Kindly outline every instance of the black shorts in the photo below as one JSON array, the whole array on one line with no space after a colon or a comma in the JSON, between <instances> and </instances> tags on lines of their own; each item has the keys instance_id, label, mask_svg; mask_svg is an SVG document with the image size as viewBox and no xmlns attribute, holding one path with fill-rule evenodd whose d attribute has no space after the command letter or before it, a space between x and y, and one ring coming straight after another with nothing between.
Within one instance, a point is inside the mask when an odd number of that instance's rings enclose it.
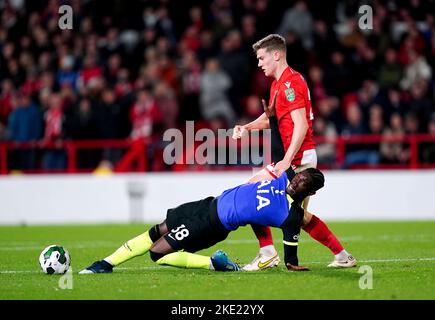
<instances>
[{"instance_id":1,"label":"black shorts","mask_svg":"<svg viewBox=\"0 0 435 320\"><path fill-rule=\"evenodd\" d=\"M164 237L175 251L182 250L188 252L194 252L211 247L215 244L226 239L230 231L224 227L219 218L217 212L217 200L213 197L209 197L202 200L186 203L172 209L168 209L167 214L166 222L169 232Z\"/></svg>"}]
</instances>

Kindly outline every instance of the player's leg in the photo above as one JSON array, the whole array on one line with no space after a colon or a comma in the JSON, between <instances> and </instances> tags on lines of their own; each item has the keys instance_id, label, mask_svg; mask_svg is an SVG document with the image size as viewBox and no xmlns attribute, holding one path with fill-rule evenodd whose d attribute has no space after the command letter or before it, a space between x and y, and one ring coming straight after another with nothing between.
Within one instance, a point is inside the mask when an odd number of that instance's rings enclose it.
<instances>
[{"instance_id":1,"label":"player's leg","mask_svg":"<svg viewBox=\"0 0 435 320\"><path fill-rule=\"evenodd\" d=\"M161 237L160 239L155 242L150 250L150 256L152 260L158 264L184 268L211 269L212 265L210 257L200 255L192 253L186 252L176 251L170 244L165 237Z\"/></svg>"},{"instance_id":2,"label":"player's leg","mask_svg":"<svg viewBox=\"0 0 435 320\"><path fill-rule=\"evenodd\" d=\"M250 263L243 267L243 270L248 271L255 271L276 266L279 264L280 260L279 256L273 244L273 239L270 227L255 225L251 225L252 228L258 240L260 249L258 254ZM271 130L271 150L272 160L275 164L284 158L285 154L284 146L282 140L279 130L277 117L272 115L269 119L269 123ZM259 176L270 175L272 179L276 178L272 170L271 164L264 168Z\"/></svg>"},{"instance_id":3,"label":"player's leg","mask_svg":"<svg viewBox=\"0 0 435 320\"><path fill-rule=\"evenodd\" d=\"M270 227L263 226L259 225L251 224L251 226L259 243L259 252L255 258L248 264L243 267L243 270L248 271L256 271L276 266L279 264L280 260L278 253L273 244L273 239ZM256 176L250 179L259 179L268 180L275 179L276 177L273 172L273 165L268 165L259 172Z\"/></svg>"},{"instance_id":4,"label":"player's leg","mask_svg":"<svg viewBox=\"0 0 435 320\"><path fill-rule=\"evenodd\" d=\"M323 221L315 215L312 214L307 211L305 211L302 228L314 239L330 249L333 254L334 254L335 258L327 267L352 267L356 266L357 262L350 253L347 252L343 247L340 242Z\"/></svg>"},{"instance_id":5,"label":"player's leg","mask_svg":"<svg viewBox=\"0 0 435 320\"><path fill-rule=\"evenodd\" d=\"M158 240L163 235L167 233L168 231L165 220L159 224L154 226L150 229L144 233L126 242L122 246L109 256L103 259L108 262L114 266L117 266L135 257L140 256L146 253L150 249L154 242Z\"/></svg>"},{"instance_id":6,"label":"player's leg","mask_svg":"<svg viewBox=\"0 0 435 320\"><path fill-rule=\"evenodd\" d=\"M149 230L126 242L123 245L110 255L102 260L94 262L92 265L81 271L79 274L106 273L112 272L113 268L135 257L143 255L150 249L154 242L158 240L162 235L168 232L165 221L154 226Z\"/></svg>"},{"instance_id":7,"label":"player's leg","mask_svg":"<svg viewBox=\"0 0 435 320\"><path fill-rule=\"evenodd\" d=\"M309 196L304 201L304 208L305 214L302 229L310 235L311 237L325 246L334 254L335 258L333 262L328 265L330 267L352 267L356 265L356 261L351 254L346 251L338 239L320 218L308 212ZM311 167L317 167L317 157L314 149L306 155L302 160L303 164L295 169L295 172L299 172Z\"/></svg>"},{"instance_id":8,"label":"player's leg","mask_svg":"<svg viewBox=\"0 0 435 320\"><path fill-rule=\"evenodd\" d=\"M220 271L238 271L239 269L238 265L232 262L223 251L217 251L214 255L210 257L188 252L178 251L174 252L174 250L165 237L162 237L154 244L150 251L150 256L153 261L160 265L167 265L181 268L213 270Z\"/></svg>"},{"instance_id":9,"label":"player's leg","mask_svg":"<svg viewBox=\"0 0 435 320\"><path fill-rule=\"evenodd\" d=\"M203 249L208 248L225 239L229 232L222 224L219 219L217 213L216 202L213 196L202 200L185 204L178 207L169 212L166 221L169 232L155 242L150 250L150 256L152 260L161 265L168 265L183 268L191 268L224 271L240 271L238 265L231 261L225 253L221 251L216 252L212 257L205 256L193 253Z\"/></svg>"},{"instance_id":10,"label":"player's leg","mask_svg":"<svg viewBox=\"0 0 435 320\"><path fill-rule=\"evenodd\" d=\"M280 261L279 255L274 246L270 227L266 227L259 225L251 225L252 228L259 242L260 247L259 252L255 258L248 264L243 267L243 270L248 271L255 271L273 267L278 265Z\"/></svg>"}]
</instances>

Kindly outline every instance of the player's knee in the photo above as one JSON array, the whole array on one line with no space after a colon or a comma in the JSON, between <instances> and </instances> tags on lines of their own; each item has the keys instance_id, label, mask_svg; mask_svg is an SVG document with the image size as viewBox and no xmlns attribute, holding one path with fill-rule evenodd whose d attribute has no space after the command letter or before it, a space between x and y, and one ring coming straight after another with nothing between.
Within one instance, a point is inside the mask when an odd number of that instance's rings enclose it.
<instances>
[{"instance_id":1,"label":"player's knee","mask_svg":"<svg viewBox=\"0 0 435 320\"><path fill-rule=\"evenodd\" d=\"M166 254L159 253L152 251L150 251L150 257L152 260L152 261L156 262Z\"/></svg>"},{"instance_id":2,"label":"player's knee","mask_svg":"<svg viewBox=\"0 0 435 320\"><path fill-rule=\"evenodd\" d=\"M159 225L154 225L153 227L149 229L149 235L153 243L157 241L161 236Z\"/></svg>"}]
</instances>

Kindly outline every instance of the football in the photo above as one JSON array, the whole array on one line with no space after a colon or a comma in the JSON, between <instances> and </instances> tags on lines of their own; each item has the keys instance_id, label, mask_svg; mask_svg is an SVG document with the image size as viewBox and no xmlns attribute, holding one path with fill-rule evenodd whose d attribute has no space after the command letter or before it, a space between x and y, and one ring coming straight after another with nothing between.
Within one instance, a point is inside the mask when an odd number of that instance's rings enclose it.
<instances>
[{"instance_id":1,"label":"football","mask_svg":"<svg viewBox=\"0 0 435 320\"><path fill-rule=\"evenodd\" d=\"M69 253L66 249L61 246L57 245L50 245L44 249L41 253L39 257L39 263L41 268L44 273L49 274L63 274L69 270L71 260Z\"/></svg>"}]
</instances>

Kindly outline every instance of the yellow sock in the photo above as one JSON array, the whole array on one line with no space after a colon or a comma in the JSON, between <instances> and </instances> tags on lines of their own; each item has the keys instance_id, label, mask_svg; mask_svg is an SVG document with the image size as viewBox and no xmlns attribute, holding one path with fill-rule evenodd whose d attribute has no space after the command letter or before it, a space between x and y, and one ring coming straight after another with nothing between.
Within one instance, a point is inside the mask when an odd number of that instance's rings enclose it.
<instances>
[{"instance_id":1,"label":"yellow sock","mask_svg":"<svg viewBox=\"0 0 435 320\"><path fill-rule=\"evenodd\" d=\"M211 263L211 258L207 256L204 256L187 252L175 252L166 255L156 261L157 264L174 266L177 267L188 268L205 269L209 270Z\"/></svg>"},{"instance_id":2,"label":"yellow sock","mask_svg":"<svg viewBox=\"0 0 435 320\"><path fill-rule=\"evenodd\" d=\"M116 266L133 258L144 254L150 249L153 244L148 231L128 241L122 246L118 249L112 254L104 259L105 260L110 263L114 266Z\"/></svg>"}]
</instances>

